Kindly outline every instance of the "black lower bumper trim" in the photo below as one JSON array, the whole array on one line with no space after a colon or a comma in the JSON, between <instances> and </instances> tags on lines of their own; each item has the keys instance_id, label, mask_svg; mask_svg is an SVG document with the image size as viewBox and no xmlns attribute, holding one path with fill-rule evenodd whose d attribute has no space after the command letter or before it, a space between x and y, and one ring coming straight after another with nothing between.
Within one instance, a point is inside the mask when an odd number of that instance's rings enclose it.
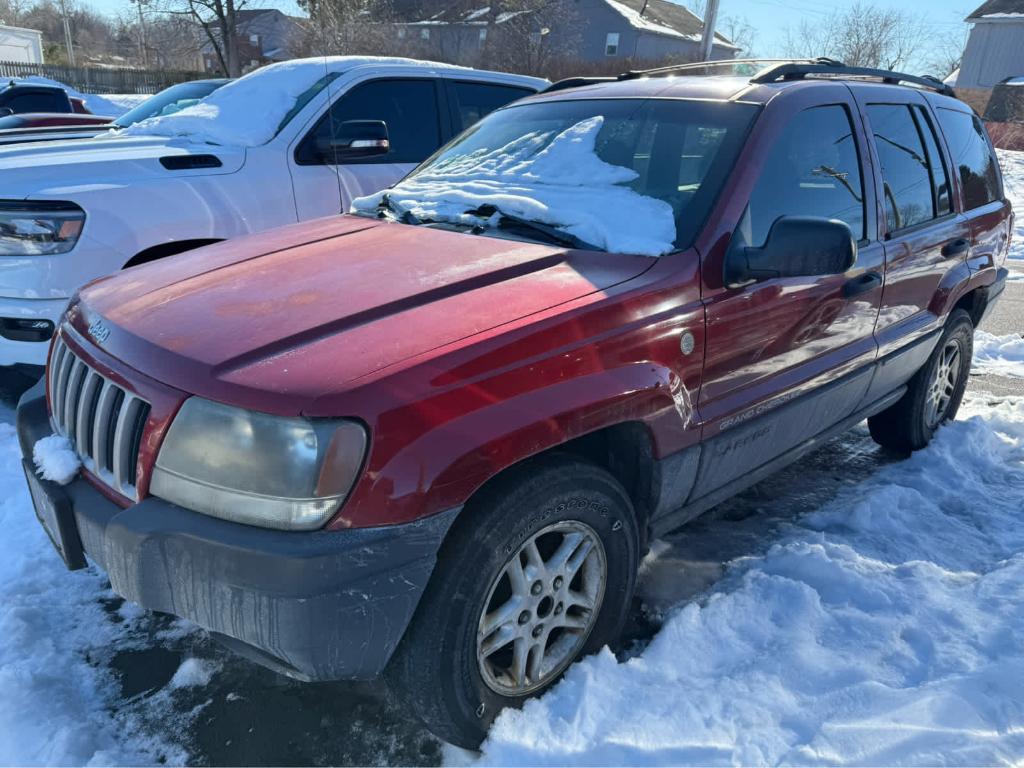
<instances>
[{"instance_id":1,"label":"black lower bumper trim","mask_svg":"<svg viewBox=\"0 0 1024 768\"><path fill-rule=\"evenodd\" d=\"M310 680L367 679L382 673L413 615L435 565L437 552L458 508L410 524L340 531L284 532L238 524L209 517L152 497L121 510L81 477L63 488L70 499L82 544L88 556L108 573L114 592L146 608L189 619L212 632L235 640L252 650L244 655L293 677ZM29 456L36 440L50 432L40 384L24 395L18 409L18 430L23 452Z\"/></svg>"}]
</instances>

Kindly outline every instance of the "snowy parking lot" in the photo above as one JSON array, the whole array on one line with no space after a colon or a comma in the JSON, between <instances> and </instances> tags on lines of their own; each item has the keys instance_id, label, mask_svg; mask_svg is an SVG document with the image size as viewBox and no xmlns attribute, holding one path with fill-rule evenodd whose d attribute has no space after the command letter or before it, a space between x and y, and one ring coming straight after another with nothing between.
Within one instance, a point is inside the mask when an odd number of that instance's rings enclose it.
<instances>
[{"instance_id":1,"label":"snowy parking lot","mask_svg":"<svg viewBox=\"0 0 1024 768\"><path fill-rule=\"evenodd\" d=\"M973 378L957 422L942 429L931 447L904 461L877 448L862 426L652 546L623 643L577 665L543 698L499 718L479 756L444 746L409 721L378 685L306 685L286 680L220 649L197 627L124 604L96 569L67 574L32 514L12 421L18 384L0 383L0 525L4 529L0 574L0 764L430 764L718 764L722 763L935 764L1020 763L1024 755L1024 535L1024 219L1019 217L1013 260L1018 266L997 313L979 335ZM1024 156L1002 153L1008 189L1024 212Z\"/></svg>"}]
</instances>

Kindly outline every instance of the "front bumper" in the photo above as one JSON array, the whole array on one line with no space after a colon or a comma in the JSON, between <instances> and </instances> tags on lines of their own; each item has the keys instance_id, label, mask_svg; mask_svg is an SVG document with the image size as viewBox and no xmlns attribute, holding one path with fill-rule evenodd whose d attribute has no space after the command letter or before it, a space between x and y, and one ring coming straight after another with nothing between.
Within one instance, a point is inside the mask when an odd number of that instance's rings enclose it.
<instances>
[{"instance_id":1,"label":"front bumper","mask_svg":"<svg viewBox=\"0 0 1024 768\"><path fill-rule=\"evenodd\" d=\"M125 509L113 504L81 476L62 488L50 487L68 497L85 554L107 572L114 592L146 608L185 618L209 630L242 655L292 677L307 680L370 679L383 671L410 621L433 570L441 541L458 512L457 508L408 525L343 531L281 532L233 523L205 516L152 497ZM51 433L42 382L23 395L17 414L19 440L28 464L36 441Z\"/></svg>"}]
</instances>

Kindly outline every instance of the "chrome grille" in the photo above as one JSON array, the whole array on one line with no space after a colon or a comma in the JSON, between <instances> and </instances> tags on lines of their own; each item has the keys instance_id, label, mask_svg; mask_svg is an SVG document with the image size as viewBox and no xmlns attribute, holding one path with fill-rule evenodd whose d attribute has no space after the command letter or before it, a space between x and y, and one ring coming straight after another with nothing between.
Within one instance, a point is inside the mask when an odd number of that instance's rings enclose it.
<instances>
[{"instance_id":1,"label":"chrome grille","mask_svg":"<svg viewBox=\"0 0 1024 768\"><path fill-rule=\"evenodd\" d=\"M120 387L100 374L75 355L59 336L56 341L47 373L51 407L51 419L54 430L69 439L86 469L115 491L137 501L136 470L142 435L150 410L149 403Z\"/></svg>"}]
</instances>

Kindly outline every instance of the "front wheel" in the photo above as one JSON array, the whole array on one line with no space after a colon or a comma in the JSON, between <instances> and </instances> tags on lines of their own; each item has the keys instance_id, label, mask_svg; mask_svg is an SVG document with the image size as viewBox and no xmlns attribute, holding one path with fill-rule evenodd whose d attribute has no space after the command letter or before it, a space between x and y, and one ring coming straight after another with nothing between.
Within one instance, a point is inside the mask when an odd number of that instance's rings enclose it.
<instances>
[{"instance_id":1,"label":"front wheel","mask_svg":"<svg viewBox=\"0 0 1024 768\"><path fill-rule=\"evenodd\" d=\"M392 685L423 723L439 737L465 748L477 748L494 718L504 707L516 707L551 686L575 660L599 649L619 635L632 598L638 564L638 534L632 505L622 486L605 470L571 458L536 462L498 482L468 506L439 554L437 570L388 671Z\"/></svg>"},{"instance_id":2,"label":"front wheel","mask_svg":"<svg viewBox=\"0 0 1024 768\"><path fill-rule=\"evenodd\" d=\"M955 418L966 389L973 355L973 324L967 312L958 308L950 314L943 333L934 351L925 364L908 383L908 390L900 400L888 409L868 419L870 432L875 441L884 447L906 453L923 448L929 443L938 427Z\"/></svg>"}]
</instances>

